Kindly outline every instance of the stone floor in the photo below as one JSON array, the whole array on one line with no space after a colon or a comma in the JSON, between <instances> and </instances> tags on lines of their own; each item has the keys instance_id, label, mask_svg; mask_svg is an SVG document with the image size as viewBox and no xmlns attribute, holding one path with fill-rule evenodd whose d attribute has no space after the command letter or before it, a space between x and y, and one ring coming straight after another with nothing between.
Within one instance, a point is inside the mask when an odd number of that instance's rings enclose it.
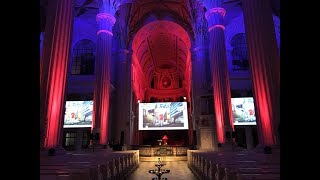
<instances>
[{"instance_id":1,"label":"stone floor","mask_svg":"<svg viewBox=\"0 0 320 180\"><path fill-rule=\"evenodd\" d=\"M169 180L194 180L198 179L195 176L188 167L187 162L188 161L168 161L165 166L162 167L162 169L169 169L170 173L162 175L161 179L162 178L166 178ZM150 174L148 171L152 169L156 169L155 165L157 161L152 162L148 162L140 161L139 166L131 175L131 176L126 179L131 180L152 180L152 178L156 178L157 176L153 174Z\"/></svg>"}]
</instances>

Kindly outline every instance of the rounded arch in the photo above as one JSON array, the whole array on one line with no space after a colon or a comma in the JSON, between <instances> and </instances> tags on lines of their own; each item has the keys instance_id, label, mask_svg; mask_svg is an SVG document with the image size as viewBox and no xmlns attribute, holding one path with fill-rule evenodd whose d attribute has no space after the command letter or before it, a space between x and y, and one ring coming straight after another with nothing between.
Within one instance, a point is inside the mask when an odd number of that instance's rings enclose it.
<instances>
[{"instance_id":1,"label":"rounded arch","mask_svg":"<svg viewBox=\"0 0 320 180\"><path fill-rule=\"evenodd\" d=\"M194 40L194 33L193 28L190 23L183 20L176 12L172 11L151 11L153 12L149 12L142 16L138 22L132 26L129 32L128 39L129 37L129 42L128 46L130 47L132 44L133 40L135 37L138 31L146 25L153 22L162 21L168 21L177 24L183 28L187 33L191 40Z\"/></svg>"},{"instance_id":2,"label":"rounded arch","mask_svg":"<svg viewBox=\"0 0 320 180\"><path fill-rule=\"evenodd\" d=\"M94 42L92 40L88 39L82 39L78 41L74 44L73 49L74 51L74 49L82 47L83 48L92 49L94 51L96 50L96 46Z\"/></svg>"},{"instance_id":3,"label":"rounded arch","mask_svg":"<svg viewBox=\"0 0 320 180\"><path fill-rule=\"evenodd\" d=\"M244 24L243 14L241 13L240 15L232 20L232 24L231 22L228 26L226 26L225 30L226 48L227 50L231 50L232 49L231 42L232 38L237 34L241 33L245 33L245 29Z\"/></svg>"},{"instance_id":4,"label":"rounded arch","mask_svg":"<svg viewBox=\"0 0 320 180\"><path fill-rule=\"evenodd\" d=\"M143 41L146 37L152 35L152 33L156 30L161 33L169 33L174 35L180 37L186 45L189 50L191 46L190 37L186 30L183 28L178 24L177 23L165 20L157 20L159 21L154 21L149 23L145 25L141 28L139 30L136 34L133 39L132 48L133 50L138 48L139 42Z\"/></svg>"},{"instance_id":5,"label":"rounded arch","mask_svg":"<svg viewBox=\"0 0 320 180\"><path fill-rule=\"evenodd\" d=\"M233 48L231 53L232 57L232 71L248 71L249 69L248 56L248 52L246 40L246 34L244 33L239 33L233 36L230 43L232 47Z\"/></svg>"},{"instance_id":6,"label":"rounded arch","mask_svg":"<svg viewBox=\"0 0 320 180\"><path fill-rule=\"evenodd\" d=\"M187 65L188 58L188 54L190 54L191 40L190 42L189 34L178 24L170 21L164 20L150 22L142 27L136 34L133 40L132 44L133 58L136 58L138 63L141 67L141 69L146 75L149 84L151 81L154 73L165 74L170 74L177 73L184 78L185 73Z\"/></svg>"}]
</instances>

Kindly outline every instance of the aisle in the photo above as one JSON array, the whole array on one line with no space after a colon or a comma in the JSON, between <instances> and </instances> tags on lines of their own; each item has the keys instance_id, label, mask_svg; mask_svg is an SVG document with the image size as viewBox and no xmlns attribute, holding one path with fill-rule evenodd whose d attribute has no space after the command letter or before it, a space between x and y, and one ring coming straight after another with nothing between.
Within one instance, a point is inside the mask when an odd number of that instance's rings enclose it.
<instances>
[{"instance_id":1,"label":"aisle","mask_svg":"<svg viewBox=\"0 0 320 180\"><path fill-rule=\"evenodd\" d=\"M168 178L168 180L196 180L196 178L187 165L187 161L168 161L167 164L161 169L169 169L171 173L165 174L161 177L163 178ZM152 178L156 177L156 175L150 174L149 175L148 170L155 169L155 163L157 162L142 162L140 161L139 167L134 171L128 179L129 180L152 180Z\"/></svg>"}]
</instances>

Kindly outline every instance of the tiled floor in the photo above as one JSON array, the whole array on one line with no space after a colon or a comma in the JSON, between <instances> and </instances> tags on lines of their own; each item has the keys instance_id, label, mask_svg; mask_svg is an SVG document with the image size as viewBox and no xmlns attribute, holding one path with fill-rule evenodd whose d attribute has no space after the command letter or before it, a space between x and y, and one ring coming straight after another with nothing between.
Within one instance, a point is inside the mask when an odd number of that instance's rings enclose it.
<instances>
[{"instance_id":1,"label":"tiled floor","mask_svg":"<svg viewBox=\"0 0 320 180\"><path fill-rule=\"evenodd\" d=\"M162 167L162 169L169 169L170 173L162 175L161 180L162 178L166 178L169 180L196 180L196 178L189 168L188 169L187 161L168 161L165 166ZM128 179L129 180L152 180L152 178L156 178L156 175L152 174L151 175L148 171L152 169L156 169L155 165L157 163L155 162L141 162L140 160L139 166L131 175Z\"/></svg>"}]
</instances>

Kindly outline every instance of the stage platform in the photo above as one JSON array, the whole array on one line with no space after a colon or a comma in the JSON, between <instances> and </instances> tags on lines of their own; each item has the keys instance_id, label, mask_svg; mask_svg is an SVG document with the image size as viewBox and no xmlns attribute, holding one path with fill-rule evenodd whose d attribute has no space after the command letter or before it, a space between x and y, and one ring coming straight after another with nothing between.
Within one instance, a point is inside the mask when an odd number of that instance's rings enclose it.
<instances>
[{"instance_id":1,"label":"stage platform","mask_svg":"<svg viewBox=\"0 0 320 180\"><path fill-rule=\"evenodd\" d=\"M187 156L166 156L165 159L165 161L175 162L176 161L187 161ZM139 161L144 162L157 162L158 160L158 158L164 158L160 156L146 157L141 157L140 155L139 160Z\"/></svg>"}]
</instances>

